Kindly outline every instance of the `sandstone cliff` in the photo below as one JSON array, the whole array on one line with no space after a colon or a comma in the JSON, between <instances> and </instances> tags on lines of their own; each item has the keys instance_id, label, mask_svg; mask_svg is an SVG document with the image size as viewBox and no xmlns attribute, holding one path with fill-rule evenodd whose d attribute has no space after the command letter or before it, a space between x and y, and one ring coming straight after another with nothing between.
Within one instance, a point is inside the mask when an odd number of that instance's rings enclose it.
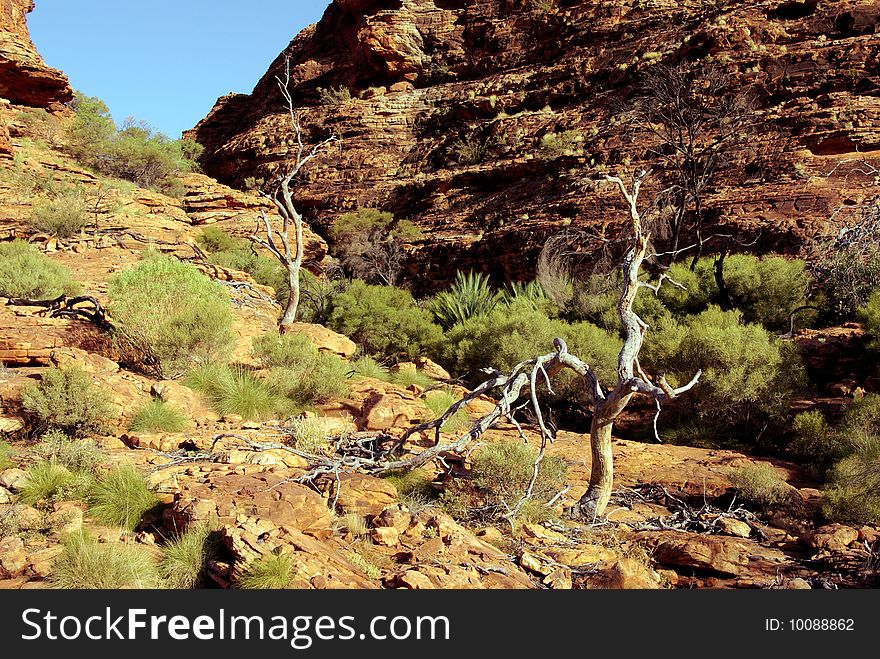
<instances>
[{"instance_id":1,"label":"sandstone cliff","mask_svg":"<svg viewBox=\"0 0 880 659\"><path fill-rule=\"evenodd\" d=\"M27 14L34 9L34 0L0 0L0 97L7 99L15 104L44 108L56 106L71 101L73 94L66 76L61 72L47 66L31 42L26 23Z\"/></svg>"},{"instance_id":2,"label":"sandstone cliff","mask_svg":"<svg viewBox=\"0 0 880 659\"><path fill-rule=\"evenodd\" d=\"M212 111L189 135L207 146L203 164L208 174L237 186L247 177L266 177L288 153L290 139L275 78L290 57L295 95L314 139L336 131L344 140L340 151L309 168L298 194L300 203L325 231L339 213L358 206L377 206L416 221L428 235L411 264L418 290L433 287L452 276L456 268L475 268L507 280L531 276L537 249L548 235L568 225L602 227L615 218L612 192L585 192L580 184L599 164L613 168L641 162L643 145L625 135L616 120L643 71L656 64L690 60L725 69L738 85L751 85L758 97L758 129L749 146L711 189L707 216L714 222L760 229L762 249L789 251L843 203L860 203L874 183L845 167L826 177L838 162L880 150L880 7L865 0L760 1L755 3L653 0L335 0L319 23L297 35L250 94L221 97ZM544 134L574 130L584 137L569 155L548 158L539 148ZM455 161L455 146L463 142L485 148L484 162L468 165ZM329 102L319 89L349 89L353 100Z\"/></svg>"}]
</instances>

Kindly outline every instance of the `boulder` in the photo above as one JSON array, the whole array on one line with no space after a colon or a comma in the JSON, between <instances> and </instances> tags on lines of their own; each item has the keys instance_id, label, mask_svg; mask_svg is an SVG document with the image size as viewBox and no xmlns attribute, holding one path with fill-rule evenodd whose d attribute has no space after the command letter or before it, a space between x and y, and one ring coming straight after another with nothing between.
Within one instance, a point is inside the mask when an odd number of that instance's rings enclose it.
<instances>
[{"instance_id":1,"label":"boulder","mask_svg":"<svg viewBox=\"0 0 880 659\"><path fill-rule=\"evenodd\" d=\"M321 352L336 355L345 359L349 359L356 353L357 347L355 343L347 337L321 325L305 323L296 323L285 331L290 334L300 334L304 336Z\"/></svg>"},{"instance_id":2,"label":"boulder","mask_svg":"<svg viewBox=\"0 0 880 659\"><path fill-rule=\"evenodd\" d=\"M264 472L248 474L230 473L220 471L208 473L197 482L185 481L181 483L169 513L174 528L184 529L193 522L209 522L217 519L222 523L230 524L241 518L251 518L264 521L273 526L284 526L318 537L325 538L332 534L333 520L325 499L308 487L290 481L282 474Z\"/></svg>"},{"instance_id":3,"label":"boulder","mask_svg":"<svg viewBox=\"0 0 880 659\"><path fill-rule=\"evenodd\" d=\"M354 512L363 516L372 516L381 514L387 507L396 502L398 494L396 488L387 480L355 472L354 473L340 474L339 479L340 488L337 499L337 506L342 513ZM335 478L329 481L330 488L335 488Z\"/></svg>"},{"instance_id":4,"label":"boulder","mask_svg":"<svg viewBox=\"0 0 880 659\"><path fill-rule=\"evenodd\" d=\"M636 534L634 538L643 540L653 552L652 556L657 563L668 566L708 572L726 576L736 576L746 572L749 564L750 542L725 536L709 536L692 533L669 531L661 532L648 532Z\"/></svg>"},{"instance_id":5,"label":"boulder","mask_svg":"<svg viewBox=\"0 0 880 659\"><path fill-rule=\"evenodd\" d=\"M622 558L589 578L588 582L589 588L606 589L657 589L661 588L662 577L657 572L648 566L632 558Z\"/></svg>"},{"instance_id":6,"label":"boulder","mask_svg":"<svg viewBox=\"0 0 880 659\"><path fill-rule=\"evenodd\" d=\"M718 521L717 526L720 531L727 535L744 538L750 537L752 530L749 524L740 520L722 517Z\"/></svg>"},{"instance_id":7,"label":"boulder","mask_svg":"<svg viewBox=\"0 0 880 659\"><path fill-rule=\"evenodd\" d=\"M859 531L851 527L836 523L821 527L803 538L808 547L816 551L838 552L842 552L846 550L848 546L857 541L859 537Z\"/></svg>"},{"instance_id":8,"label":"boulder","mask_svg":"<svg viewBox=\"0 0 880 659\"><path fill-rule=\"evenodd\" d=\"M0 485L14 493L20 492L26 486L29 481L29 477L26 471L16 468L11 468L0 472Z\"/></svg>"},{"instance_id":9,"label":"boulder","mask_svg":"<svg viewBox=\"0 0 880 659\"><path fill-rule=\"evenodd\" d=\"M361 408L359 424L364 430L387 430L394 427L405 428L413 424L425 421L429 413L423 402L410 393L393 387L389 387L382 391L374 391L367 396Z\"/></svg>"},{"instance_id":10,"label":"boulder","mask_svg":"<svg viewBox=\"0 0 880 659\"><path fill-rule=\"evenodd\" d=\"M22 539L16 536L11 536L0 539L0 579L10 579L20 575L27 566L27 553Z\"/></svg>"}]
</instances>

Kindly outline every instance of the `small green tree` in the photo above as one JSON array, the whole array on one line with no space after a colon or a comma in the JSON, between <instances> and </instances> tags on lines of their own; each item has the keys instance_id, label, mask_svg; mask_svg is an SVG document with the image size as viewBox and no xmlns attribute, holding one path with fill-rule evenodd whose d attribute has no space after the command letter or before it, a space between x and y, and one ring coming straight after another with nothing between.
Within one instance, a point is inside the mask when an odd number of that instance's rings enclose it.
<instances>
[{"instance_id":1,"label":"small green tree","mask_svg":"<svg viewBox=\"0 0 880 659\"><path fill-rule=\"evenodd\" d=\"M368 208L362 208L355 212L345 214L339 217L331 229L330 234L337 252L346 268L356 277L369 282L380 283L391 286L395 285L402 271L406 255L405 245L421 237L421 233L415 224L407 220L396 221L391 213Z\"/></svg>"},{"instance_id":2,"label":"small green tree","mask_svg":"<svg viewBox=\"0 0 880 659\"><path fill-rule=\"evenodd\" d=\"M442 329L434 323L431 312L418 306L410 293L401 289L385 286L375 286L356 280L346 290L335 297L333 311L330 318L330 327L346 335L363 347L367 353L395 357L405 356L410 358L427 354L442 340Z\"/></svg>"},{"instance_id":3,"label":"small green tree","mask_svg":"<svg viewBox=\"0 0 880 659\"><path fill-rule=\"evenodd\" d=\"M229 296L225 288L200 273L191 265L163 256L151 256L131 269L112 278L109 285L110 309L121 345L132 350L128 356L142 369L162 377L178 377L194 364L207 362L221 357L233 340L231 328L233 320Z\"/></svg>"}]
</instances>

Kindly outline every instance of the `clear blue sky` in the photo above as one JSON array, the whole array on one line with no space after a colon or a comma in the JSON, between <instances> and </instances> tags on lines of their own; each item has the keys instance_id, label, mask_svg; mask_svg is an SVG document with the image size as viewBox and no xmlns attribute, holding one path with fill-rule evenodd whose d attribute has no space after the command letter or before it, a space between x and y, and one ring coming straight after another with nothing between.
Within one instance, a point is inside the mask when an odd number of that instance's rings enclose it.
<instances>
[{"instance_id":1,"label":"clear blue sky","mask_svg":"<svg viewBox=\"0 0 880 659\"><path fill-rule=\"evenodd\" d=\"M28 20L31 37L47 64L66 72L74 89L104 99L118 124L130 115L146 121L175 139L184 130L192 127L209 112L218 97L230 92L250 93L271 62L304 27L318 21L331 0L38 0Z\"/></svg>"}]
</instances>

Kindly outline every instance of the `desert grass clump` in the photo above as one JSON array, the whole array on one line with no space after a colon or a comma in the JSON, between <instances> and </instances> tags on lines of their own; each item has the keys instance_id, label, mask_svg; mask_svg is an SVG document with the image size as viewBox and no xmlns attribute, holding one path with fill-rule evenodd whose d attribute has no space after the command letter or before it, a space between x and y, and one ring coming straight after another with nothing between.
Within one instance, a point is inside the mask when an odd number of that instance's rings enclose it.
<instances>
[{"instance_id":1,"label":"desert grass clump","mask_svg":"<svg viewBox=\"0 0 880 659\"><path fill-rule=\"evenodd\" d=\"M63 295L74 295L80 292L80 287L73 279L69 270L38 251L23 240L16 240L11 242L0 244L0 297L44 300L51 300Z\"/></svg>"},{"instance_id":2,"label":"desert grass clump","mask_svg":"<svg viewBox=\"0 0 880 659\"><path fill-rule=\"evenodd\" d=\"M775 506L786 502L790 496L790 488L774 467L765 463L759 463L729 470L728 476L741 497L748 501L758 504L765 508Z\"/></svg>"},{"instance_id":3,"label":"desert grass clump","mask_svg":"<svg viewBox=\"0 0 880 659\"><path fill-rule=\"evenodd\" d=\"M52 461L73 472L84 472L94 474L105 457L105 453L98 444L91 440L83 439L72 439L60 430L53 430L44 434L34 448L35 452L48 461Z\"/></svg>"},{"instance_id":4,"label":"desert grass clump","mask_svg":"<svg viewBox=\"0 0 880 659\"><path fill-rule=\"evenodd\" d=\"M460 520L486 522L500 519L512 512L526 493L534 472L534 467L538 454L535 449L521 442L507 441L485 445L477 450L472 457L470 481L456 480L441 494L440 503L451 514ZM517 518L522 521L542 521L553 518L553 514L546 504L562 489L567 472L567 466L564 460L557 456L545 456L539 465L538 476L529 499L521 507Z\"/></svg>"},{"instance_id":5,"label":"desert grass clump","mask_svg":"<svg viewBox=\"0 0 880 659\"><path fill-rule=\"evenodd\" d=\"M292 436L292 444L297 449L313 455L329 455L331 448L331 443L327 440L334 435L339 436L340 420L327 417L318 417L313 416L294 419L289 426L289 430Z\"/></svg>"},{"instance_id":6,"label":"desert grass clump","mask_svg":"<svg viewBox=\"0 0 880 659\"><path fill-rule=\"evenodd\" d=\"M49 577L49 582L53 587L61 589L154 589L162 586L158 566L148 550L137 545L100 543L93 537L83 532L72 534L65 540L63 552L57 560Z\"/></svg>"},{"instance_id":7,"label":"desert grass clump","mask_svg":"<svg viewBox=\"0 0 880 659\"><path fill-rule=\"evenodd\" d=\"M39 428L45 430L60 430L72 437L83 437L102 432L105 426L105 421L110 415L111 411L108 394L93 384L90 375L77 367L69 367L64 369L52 368L45 372L41 382L22 391L22 407Z\"/></svg>"},{"instance_id":8,"label":"desert grass clump","mask_svg":"<svg viewBox=\"0 0 880 659\"><path fill-rule=\"evenodd\" d=\"M28 479L21 492L20 500L29 505L69 500L83 500L87 498L94 482L92 475L87 472L72 471L52 460L35 462L27 469Z\"/></svg>"},{"instance_id":9,"label":"desert grass clump","mask_svg":"<svg viewBox=\"0 0 880 659\"><path fill-rule=\"evenodd\" d=\"M457 324L463 323L471 318L488 314L501 302L502 296L490 287L488 277L482 273L476 273L472 271L466 274L459 270L453 284L447 289L436 294L429 303L429 308L440 325L447 330Z\"/></svg>"},{"instance_id":10,"label":"desert grass clump","mask_svg":"<svg viewBox=\"0 0 880 659\"><path fill-rule=\"evenodd\" d=\"M154 508L159 500L149 486L141 473L134 466L121 466L101 476L91 489L89 496L90 512L95 518L106 524L117 526L130 531L135 530L145 514Z\"/></svg>"},{"instance_id":11,"label":"desert grass clump","mask_svg":"<svg viewBox=\"0 0 880 659\"><path fill-rule=\"evenodd\" d=\"M32 208L32 212L29 223L32 228L38 231L63 239L71 238L81 232L89 221L88 206L83 194L77 190L69 190L57 197L35 203Z\"/></svg>"},{"instance_id":12,"label":"desert grass clump","mask_svg":"<svg viewBox=\"0 0 880 659\"><path fill-rule=\"evenodd\" d=\"M247 420L257 420L271 417L284 403L267 383L259 379L249 370L221 365L209 364L196 369L189 374L186 380L187 385L205 395L219 414L224 415L236 414Z\"/></svg>"},{"instance_id":13,"label":"desert grass clump","mask_svg":"<svg viewBox=\"0 0 880 659\"><path fill-rule=\"evenodd\" d=\"M239 589L260 590L272 590L285 589L289 587L292 579L294 566L292 557L288 554L266 555L255 561L239 579L237 585Z\"/></svg>"},{"instance_id":14,"label":"desert grass clump","mask_svg":"<svg viewBox=\"0 0 880 659\"><path fill-rule=\"evenodd\" d=\"M128 351L127 359L147 373L163 377L177 377L194 365L207 363L224 355L233 341L231 327L233 319L229 295L222 284L212 281L193 266L164 256L150 255L136 266L112 278L109 284L110 310L114 318L120 345Z\"/></svg>"},{"instance_id":15,"label":"desert grass clump","mask_svg":"<svg viewBox=\"0 0 880 659\"><path fill-rule=\"evenodd\" d=\"M353 368L353 374L362 377L375 379L386 382L390 381L390 376L388 368L372 357L365 355L355 360L352 364Z\"/></svg>"},{"instance_id":16,"label":"desert grass clump","mask_svg":"<svg viewBox=\"0 0 880 659\"><path fill-rule=\"evenodd\" d=\"M159 567L163 581L167 587L177 589L191 589L204 584L206 564L217 555L219 550L219 540L214 529L209 524L195 524L170 541L164 548L163 557Z\"/></svg>"},{"instance_id":17,"label":"desert grass clump","mask_svg":"<svg viewBox=\"0 0 880 659\"><path fill-rule=\"evenodd\" d=\"M268 333L254 342L254 353L263 366L271 369L269 378L276 393L289 402L288 414L298 413L314 404L324 402L335 397L345 397L349 394L348 379L350 366L337 356L320 352L305 336L296 334L279 335L275 333Z\"/></svg>"},{"instance_id":18,"label":"desert grass clump","mask_svg":"<svg viewBox=\"0 0 880 659\"><path fill-rule=\"evenodd\" d=\"M159 399L153 399L138 411L131 424L131 430L135 432L161 432L174 433L183 431L189 426L189 420L181 411Z\"/></svg>"},{"instance_id":19,"label":"desert grass clump","mask_svg":"<svg viewBox=\"0 0 880 659\"><path fill-rule=\"evenodd\" d=\"M390 379L391 383L395 384L401 387L406 388L412 386L416 386L422 389L428 389L436 384L436 381L422 372L417 370L407 369L402 369L391 374Z\"/></svg>"},{"instance_id":20,"label":"desert grass clump","mask_svg":"<svg viewBox=\"0 0 880 659\"><path fill-rule=\"evenodd\" d=\"M339 521L339 526L356 539L365 537L370 534L370 529L364 517L356 512L348 512Z\"/></svg>"}]
</instances>

